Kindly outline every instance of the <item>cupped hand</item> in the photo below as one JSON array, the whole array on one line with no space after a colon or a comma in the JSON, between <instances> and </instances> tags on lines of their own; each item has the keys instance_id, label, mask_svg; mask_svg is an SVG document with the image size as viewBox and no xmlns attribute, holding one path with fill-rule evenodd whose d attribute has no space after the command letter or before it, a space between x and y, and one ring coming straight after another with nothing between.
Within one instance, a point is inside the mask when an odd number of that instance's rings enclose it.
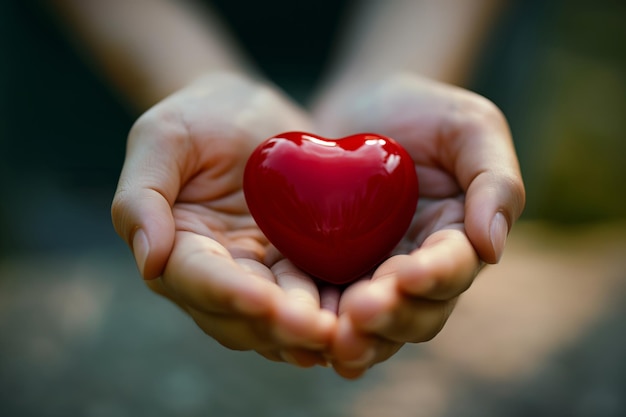
<instances>
[{"instance_id":1,"label":"cupped hand","mask_svg":"<svg viewBox=\"0 0 626 417\"><path fill-rule=\"evenodd\" d=\"M248 212L242 190L242 175L248 156L262 140L283 131L309 129L309 121L303 112L274 89L233 74L213 74L200 79L156 105L139 118L129 134L126 158L112 206L112 218L117 231L130 245L141 273L152 290L167 297L184 309L206 333L227 347L239 350L254 350L271 360L282 360L305 366L325 363L324 350L329 344L336 327L336 315L320 307L323 301L313 281L274 252Z\"/></svg>"},{"instance_id":2,"label":"cupped hand","mask_svg":"<svg viewBox=\"0 0 626 417\"><path fill-rule=\"evenodd\" d=\"M482 97L466 90L408 74L401 74L360 89L352 89L330 94L321 100L316 109L318 131L324 135L340 137L352 133L369 131L390 136L405 147L415 162L420 182L420 199L413 223L394 255L385 261L368 280L359 281L345 290L339 303L338 325L332 341L333 366L340 375L349 378L358 377L374 364L386 360L397 352L404 343L428 341L442 329L458 298L469 287L484 263L497 263L502 255L508 232L523 210L525 197L524 188L509 128L504 117L494 104Z\"/></svg>"}]
</instances>

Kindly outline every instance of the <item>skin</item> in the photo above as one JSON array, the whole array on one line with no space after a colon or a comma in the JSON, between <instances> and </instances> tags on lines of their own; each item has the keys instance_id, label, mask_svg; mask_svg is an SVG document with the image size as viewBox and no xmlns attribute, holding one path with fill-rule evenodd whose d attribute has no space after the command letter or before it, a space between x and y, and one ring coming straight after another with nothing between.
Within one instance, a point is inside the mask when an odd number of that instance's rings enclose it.
<instances>
[{"instance_id":1,"label":"skin","mask_svg":"<svg viewBox=\"0 0 626 417\"><path fill-rule=\"evenodd\" d=\"M344 378L359 378L373 365L389 358L404 344L428 341L442 329L459 296L468 288L484 263L496 263L503 253L506 236L524 207L524 189L506 119L491 101L449 83L457 83L496 9L491 1L478 1L469 8L466 2L366 2L354 20L337 63L324 82L309 111L299 108L272 84L255 76L219 25L210 11L185 8L183 4L159 0L99 2L95 0L50 0L65 26L78 35L88 55L140 116L129 134L126 158L112 206L112 219L117 232L129 244L148 287L182 307L205 333L230 349L253 350L267 358L306 367L330 364ZM246 207L242 191L242 171L249 154L263 139L287 130L303 130L335 137L362 131L373 131L396 138L414 158L420 181L420 202L413 224L394 254L369 276L341 291L328 285L321 287L277 253L257 228ZM419 16L423 24L397 24L405 16ZM429 38L419 31L424 27L436 30ZM165 39L160 28L167 24L170 29Z\"/></svg>"},{"instance_id":2,"label":"skin","mask_svg":"<svg viewBox=\"0 0 626 417\"><path fill-rule=\"evenodd\" d=\"M414 222L396 252L376 270L370 280L364 280L348 288L343 294L338 305L339 319L332 346L333 365L339 374L348 378L358 377L374 364L388 359L405 343L423 342L431 339L441 330L460 295L467 290L485 262L494 263L500 259L508 231L523 209L524 191L510 133L505 118L493 103L469 91L409 74L402 74L384 80L372 87L325 110L320 119L327 129L339 133L353 131L374 131L394 137L406 148L415 162L420 181L420 200Z\"/></svg>"},{"instance_id":3,"label":"skin","mask_svg":"<svg viewBox=\"0 0 626 417\"><path fill-rule=\"evenodd\" d=\"M181 306L207 334L231 349L254 350L271 359L294 361L294 355L304 367L326 362L321 353L330 342L336 322L334 314L320 308L319 294L312 280L304 276L274 251L248 212L242 189L242 176L247 157L258 144L273 132L309 128L307 116L276 91L238 76L214 73L201 79L163 101L139 118L129 135L127 161L122 172L112 209L116 229L131 245L148 286Z\"/></svg>"}]
</instances>

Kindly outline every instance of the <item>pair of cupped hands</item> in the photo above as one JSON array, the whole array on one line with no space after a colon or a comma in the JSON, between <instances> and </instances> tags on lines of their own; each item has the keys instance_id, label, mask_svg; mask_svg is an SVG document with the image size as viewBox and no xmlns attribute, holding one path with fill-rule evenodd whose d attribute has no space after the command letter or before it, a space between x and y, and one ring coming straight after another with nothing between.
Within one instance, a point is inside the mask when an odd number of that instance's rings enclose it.
<instances>
[{"instance_id":1,"label":"pair of cupped hands","mask_svg":"<svg viewBox=\"0 0 626 417\"><path fill-rule=\"evenodd\" d=\"M495 104L467 90L403 73L325 96L310 114L283 95L277 88L241 76L226 73L206 75L157 104L138 119L129 133L126 158L111 209L115 229L130 246L146 285L183 308L206 334L231 350L254 350L266 358L302 366L329 365L344 378L358 378L372 366L393 356L404 344L431 340L443 327L460 295L468 288L484 264L499 262L508 232L524 207L524 188L507 122ZM390 136L400 143L413 158L420 181L420 200L411 227L392 255L369 275L343 289L320 284L290 263L267 241L249 213L242 190L243 169L254 148L268 137L294 129L336 138L366 131Z\"/></svg>"}]
</instances>

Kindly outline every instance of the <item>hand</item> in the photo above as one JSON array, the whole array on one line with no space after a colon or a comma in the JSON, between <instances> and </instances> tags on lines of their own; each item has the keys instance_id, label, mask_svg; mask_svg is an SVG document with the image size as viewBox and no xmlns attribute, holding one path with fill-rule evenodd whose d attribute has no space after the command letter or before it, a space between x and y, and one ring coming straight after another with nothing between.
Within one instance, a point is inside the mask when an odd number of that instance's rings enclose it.
<instances>
[{"instance_id":1,"label":"hand","mask_svg":"<svg viewBox=\"0 0 626 417\"><path fill-rule=\"evenodd\" d=\"M215 74L201 79L158 104L139 118L129 134L127 154L112 208L113 221L117 231L131 247L140 271L151 289L171 299L187 312L206 333L227 347L240 350L254 350L271 360L284 360L304 366L327 362L322 352L328 346L336 325L336 315L320 307L322 302L316 284L273 251L247 210L242 190L243 169L250 153L262 140L279 132L309 128L309 121L300 110L274 90L235 75Z\"/></svg>"},{"instance_id":2,"label":"hand","mask_svg":"<svg viewBox=\"0 0 626 417\"><path fill-rule=\"evenodd\" d=\"M363 280L347 288L339 303L338 327L333 340L332 354L334 367L339 374L348 378L358 377L374 364L386 360L398 351L404 343L428 341L442 329L460 294L468 289L484 262L496 263L501 257L509 230L521 213L524 205L525 193L510 133L505 119L495 105L481 97L468 91L410 75L398 75L362 90L336 91L320 101L317 111L317 120L322 134L339 137L350 133L370 131L390 136L400 142L414 158L420 182L420 200L414 221L395 255L391 257L374 272L370 280Z\"/></svg>"}]
</instances>

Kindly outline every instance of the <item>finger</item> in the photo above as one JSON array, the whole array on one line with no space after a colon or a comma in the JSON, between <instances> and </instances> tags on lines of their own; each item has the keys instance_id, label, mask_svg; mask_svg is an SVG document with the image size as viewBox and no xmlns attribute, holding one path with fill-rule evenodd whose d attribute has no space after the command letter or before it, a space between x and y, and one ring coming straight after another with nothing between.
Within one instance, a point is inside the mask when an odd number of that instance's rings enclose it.
<instances>
[{"instance_id":1,"label":"finger","mask_svg":"<svg viewBox=\"0 0 626 417\"><path fill-rule=\"evenodd\" d=\"M351 379L361 376L372 364L376 357L376 349L379 342L375 337L363 335L355 330L352 324L350 317L346 315L339 316L337 330L333 340L331 353L333 358L332 363L333 367L341 376Z\"/></svg>"},{"instance_id":2,"label":"finger","mask_svg":"<svg viewBox=\"0 0 626 417\"><path fill-rule=\"evenodd\" d=\"M275 276L277 284L284 292L286 299L278 308L276 333L279 339L292 346L301 346L316 350L323 350L327 345L335 325L336 318L331 312L321 309L320 302L320 296L318 288L314 281L306 274L293 265L289 260L283 259L273 265L271 269Z\"/></svg>"},{"instance_id":3,"label":"finger","mask_svg":"<svg viewBox=\"0 0 626 417\"><path fill-rule=\"evenodd\" d=\"M400 292L395 278L388 278L369 282L346 292L342 301L342 309L351 320L354 328L361 333L373 335L385 340L398 343L415 343L428 341L439 333L451 312L450 302L434 301L408 296Z\"/></svg>"},{"instance_id":4,"label":"finger","mask_svg":"<svg viewBox=\"0 0 626 417\"><path fill-rule=\"evenodd\" d=\"M280 351L274 350L263 350L257 351L260 355L272 361L279 362L286 362L299 367L307 368L316 365L326 367L331 366L323 354L306 350L304 349L292 348L290 349L285 349Z\"/></svg>"},{"instance_id":5,"label":"finger","mask_svg":"<svg viewBox=\"0 0 626 417\"><path fill-rule=\"evenodd\" d=\"M198 326L208 335L227 348L242 351L255 350L268 359L276 361L283 361L299 367L306 368L317 365L328 366L328 361L320 351L314 351L302 348L282 346L273 336L272 328L272 321L264 318L252 319L248 317L243 317L209 314L191 309L190 314Z\"/></svg>"},{"instance_id":6,"label":"finger","mask_svg":"<svg viewBox=\"0 0 626 417\"><path fill-rule=\"evenodd\" d=\"M355 379L361 376L370 368L375 364L384 361L393 355L401 348L402 344L390 342L371 335L364 334L355 328L350 318L346 315L342 315L339 319L336 333L332 345L332 365L336 372L343 377L349 379Z\"/></svg>"},{"instance_id":7,"label":"finger","mask_svg":"<svg viewBox=\"0 0 626 417\"><path fill-rule=\"evenodd\" d=\"M327 346L333 331L335 319L333 315L297 298L291 298L279 287L266 276L266 272L254 273L254 268L244 268L231 257L227 250L210 238L188 232L177 232L175 246L162 278L163 283L181 302L210 317L225 316L222 321L204 321L202 325L210 335L220 338L220 342L234 348L256 348L261 339L250 339L250 332L236 327L230 329L221 325L234 316L244 319L265 321L268 326L262 328L262 334L275 348L288 347L300 347L317 350L322 350ZM242 341L237 337L240 332Z\"/></svg>"},{"instance_id":8,"label":"finger","mask_svg":"<svg viewBox=\"0 0 626 417\"><path fill-rule=\"evenodd\" d=\"M524 204L524 193L520 177L512 177L498 176L490 172L485 172L476 177L468 189L466 200L466 217L465 224L467 234L483 260L488 263L498 263L503 255L505 244L509 233L513 225L521 214Z\"/></svg>"},{"instance_id":9,"label":"finger","mask_svg":"<svg viewBox=\"0 0 626 417\"><path fill-rule=\"evenodd\" d=\"M376 270L371 281L359 283L348 288L343 295L340 312L350 317L355 328L361 332L399 343L414 342L423 342L431 339L440 332L452 311L457 297L470 286L482 265L473 247L462 230L462 225L457 225L435 232L426 239L420 248L408 255L398 255L389 259Z\"/></svg>"},{"instance_id":10,"label":"finger","mask_svg":"<svg viewBox=\"0 0 626 417\"><path fill-rule=\"evenodd\" d=\"M321 352L298 348L292 348L288 349L285 349L280 352L281 358L286 362L299 367L306 368L312 367L316 365L327 367L329 366L328 361Z\"/></svg>"},{"instance_id":11,"label":"finger","mask_svg":"<svg viewBox=\"0 0 626 417\"><path fill-rule=\"evenodd\" d=\"M486 99L468 93L463 99L459 99L454 111L445 120L443 128L446 134L441 136L441 145L449 157L448 163L452 167L461 186L466 192L466 216L465 225L468 236L483 260L489 263L497 263L503 252L506 237L511 227L521 214L525 204L525 191L513 143L506 119L495 105Z\"/></svg>"},{"instance_id":12,"label":"finger","mask_svg":"<svg viewBox=\"0 0 626 417\"><path fill-rule=\"evenodd\" d=\"M226 249L210 238L183 231L176 233L176 242L162 277L163 284L178 300L201 312L225 314L243 314L256 317L271 315L282 296L280 289L268 279L263 269L256 271L248 266L244 268L232 258Z\"/></svg>"},{"instance_id":13,"label":"finger","mask_svg":"<svg viewBox=\"0 0 626 417\"><path fill-rule=\"evenodd\" d=\"M267 281L271 283L275 283L276 281L275 277L271 270L267 266L262 263L249 258L234 258L234 261L242 268L246 271ZM232 255L232 251L229 249L227 251Z\"/></svg>"},{"instance_id":14,"label":"finger","mask_svg":"<svg viewBox=\"0 0 626 417\"><path fill-rule=\"evenodd\" d=\"M314 307L301 303L296 300L285 298L284 302L277 305L273 333L276 338L283 346L291 348L301 348L321 352L327 349L336 327L336 316L329 311Z\"/></svg>"},{"instance_id":15,"label":"finger","mask_svg":"<svg viewBox=\"0 0 626 417\"><path fill-rule=\"evenodd\" d=\"M288 259L282 259L272 266L271 269L275 277L277 285L282 288L289 299L302 304L318 309L320 305L320 300L319 291L316 285L310 277L296 267Z\"/></svg>"},{"instance_id":16,"label":"finger","mask_svg":"<svg viewBox=\"0 0 626 417\"><path fill-rule=\"evenodd\" d=\"M159 124L151 122L152 113L148 112L138 120L129 134L126 157L112 205L111 212L113 223L116 231L131 247L141 274L146 279L154 279L161 274L173 245L175 228L171 208L179 191L181 174L178 167L184 166L185 156L184 152L185 146L178 146L186 140L186 131L173 122L168 122L166 117Z\"/></svg>"},{"instance_id":17,"label":"finger","mask_svg":"<svg viewBox=\"0 0 626 417\"><path fill-rule=\"evenodd\" d=\"M482 266L481 262L472 244L464 232L462 225L451 225L428 236L419 248L408 255L398 255L390 258L378 268L374 276L376 280L380 277L391 276L396 278L399 291L410 296L435 301L446 301L456 297L469 288Z\"/></svg>"},{"instance_id":18,"label":"finger","mask_svg":"<svg viewBox=\"0 0 626 417\"><path fill-rule=\"evenodd\" d=\"M276 349L280 346L272 336L271 327L271 321L268 319L255 319L245 316L222 315L218 314L211 314L188 307L188 312L198 326L209 336L222 345L230 349L242 351L255 350L260 351Z\"/></svg>"}]
</instances>

